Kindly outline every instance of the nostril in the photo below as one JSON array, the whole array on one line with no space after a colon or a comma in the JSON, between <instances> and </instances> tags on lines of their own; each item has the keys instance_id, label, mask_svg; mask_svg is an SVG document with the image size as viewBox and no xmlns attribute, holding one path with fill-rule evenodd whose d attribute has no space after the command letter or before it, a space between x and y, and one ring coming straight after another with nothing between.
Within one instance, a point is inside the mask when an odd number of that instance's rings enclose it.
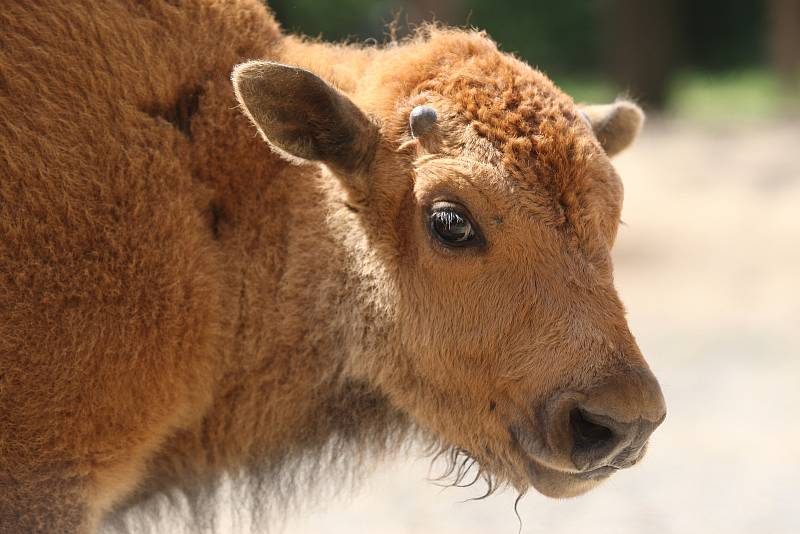
<instances>
[{"instance_id":1,"label":"nostril","mask_svg":"<svg viewBox=\"0 0 800 534\"><path fill-rule=\"evenodd\" d=\"M615 435L613 431L607 427L596 423L590 420L588 415L584 411L579 408L574 408L570 413L570 426L573 438L573 452L582 455L587 453L596 452L600 454L615 442Z\"/></svg>"}]
</instances>

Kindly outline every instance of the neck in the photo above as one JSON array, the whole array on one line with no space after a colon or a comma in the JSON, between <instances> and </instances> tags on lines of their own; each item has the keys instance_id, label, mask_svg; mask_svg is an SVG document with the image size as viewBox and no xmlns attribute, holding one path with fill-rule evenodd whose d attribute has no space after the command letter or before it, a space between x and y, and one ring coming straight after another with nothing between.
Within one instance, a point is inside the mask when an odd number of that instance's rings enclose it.
<instances>
[{"instance_id":1,"label":"neck","mask_svg":"<svg viewBox=\"0 0 800 534\"><path fill-rule=\"evenodd\" d=\"M239 139L238 153L216 159L226 163L207 177L216 192L212 208L221 214L214 223L220 259L224 306L218 351L218 378L211 405L198 408L198 420L176 433L153 462L151 491L173 480L190 481L228 471L236 472L255 462L271 471L290 459L318 455L325 444L349 444L353 452L381 446L408 426L404 418L366 381L363 360L378 361L377 353L388 350L386 311L377 292L383 285L380 265L372 261L356 215L347 210L344 193L333 178L315 166L290 164L274 155L237 114L237 121L218 121L226 130L206 132L210 139ZM355 81L375 52L286 39L269 58L314 70L346 90L355 88ZM352 59L334 61L332 54L353 54ZM229 113L239 113L231 105Z\"/></svg>"},{"instance_id":2,"label":"neck","mask_svg":"<svg viewBox=\"0 0 800 534\"><path fill-rule=\"evenodd\" d=\"M221 371L212 403L196 425L178 433L155 464L155 478L165 480L192 480L227 471L235 472L253 462L265 466L272 477L276 466L302 458L318 458L326 445L336 444L337 450L367 451L382 447L407 426L403 416L396 412L381 394L351 372L365 354L386 348L378 338L382 322L374 297L364 291L376 287L374 277L354 262L366 260L359 255L359 230L355 215L349 212L333 180L311 167L298 167L275 161L278 169L261 195L244 195L238 207L244 213L265 213L270 217L241 220L221 234L221 243L231 267L228 310L236 310L223 339Z\"/></svg>"},{"instance_id":3,"label":"neck","mask_svg":"<svg viewBox=\"0 0 800 534\"><path fill-rule=\"evenodd\" d=\"M374 285L358 262L364 260L352 248L359 235L358 224L345 206L344 197L333 179L307 167L292 181L296 190L292 197L304 201L284 210L285 224L281 235L265 236L267 242L280 247L282 257L273 270L263 269L263 260L251 263L242 276L243 292L239 297L241 313L235 346L242 347L229 368L226 390L247 391L246 409L230 410L230 405L224 408L228 414L234 413L251 429L255 420L262 423L249 438L254 441L247 449L256 449L257 455L270 456L283 449L294 450L318 446L333 434L352 434L358 432L356 426L366 424L386 410L382 397L362 381L351 378L352 362L376 347L374 331L380 328L381 318L376 312L374 298L368 292ZM322 192L313 193L321 185Z\"/></svg>"}]
</instances>

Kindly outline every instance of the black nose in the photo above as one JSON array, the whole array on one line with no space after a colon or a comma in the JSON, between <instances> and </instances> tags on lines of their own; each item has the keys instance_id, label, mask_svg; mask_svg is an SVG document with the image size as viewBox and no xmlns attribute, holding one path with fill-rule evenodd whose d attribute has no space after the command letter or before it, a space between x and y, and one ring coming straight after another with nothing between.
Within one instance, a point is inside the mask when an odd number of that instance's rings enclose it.
<instances>
[{"instance_id":1,"label":"black nose","mask_svg":"<svg viewBox=\"0 0 800 534\"><path fill-rule=\"evenodd\" d=\"M607 417L596 416L581 408L574 408L570 413L570 429L573 440L572 459L574 464L581 470L587 469L599 464L605 459L609 457L619 443L622 437L619 433L619 429L615 432L612 426L617 426L609 421Z\"/></svg>"},{"instance_id":2,"label":"black nose","mask_svg":"<svg viewBox=\"0 0 800 534\"><path fill-rule=\"evenodd\" d=\"M580 406L570 411L570 430L573 439L572 460L575 466L582 471L609 466L619 468L626 467L636 462L642 454L648 438L661 421L652 422L640 419L627 423L621 422L605 415L595 414Z\"/></svg>"},{"instance_id":3,"label":"black nose","mask_svg":"<svg viewBox=\"0 0 800 534\"><path fill-rule=\"evenodd\" d=\"M595 385L583 391L564 390L550 399L546 407L548 426L547 442L556 461L566 469L576 469L583 474L602 474L634 464L643 456L647 440L656 427L660 425L666 416L666 407L658 382L647 368L630 368L602 379Z\"/></svg>"}]
</instances>

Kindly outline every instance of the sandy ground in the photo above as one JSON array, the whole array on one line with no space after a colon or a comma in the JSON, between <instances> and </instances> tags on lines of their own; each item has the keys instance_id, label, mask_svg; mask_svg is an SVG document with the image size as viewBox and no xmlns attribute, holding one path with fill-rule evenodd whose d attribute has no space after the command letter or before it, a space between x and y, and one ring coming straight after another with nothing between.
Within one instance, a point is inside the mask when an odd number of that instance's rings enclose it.
<instances>
[{"instance_id":1,"label":"sandy ground","mask_svg":"<svg viewBox=\"0 0 800 534\"><path fill-rule=\"evenodd\" d=\"M714 127L672 122L653 122L635 148L615 161L626 185L625 225L621 230L615 252L617 285L627 306L632 330L663 387L669 410L667 421L654 435L647 459L634 469L620 473L592 493L573 500L554 501L532 493L519 503L523 533L615 534L708 533L742 534L800 533L800 221L800 124L788 123ZM385 464L362 484L358 492L296 511L282 529L288 534L334 533L517 533L521 527L513 511L514 493L508 492L477 502L460 502L481 493L477 489L442 489L426 481L428 461L408 459Z\"/></svg>"}]
</instances>

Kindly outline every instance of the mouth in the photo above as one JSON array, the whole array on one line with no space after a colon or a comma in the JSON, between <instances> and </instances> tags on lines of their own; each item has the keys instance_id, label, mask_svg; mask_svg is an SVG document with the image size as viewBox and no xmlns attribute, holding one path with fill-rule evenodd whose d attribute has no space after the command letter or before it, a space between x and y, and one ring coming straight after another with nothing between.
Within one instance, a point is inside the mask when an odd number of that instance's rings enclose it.
<instances>
[{"instance_id":1,"label":"mouth","mask_svg":"<svg viewBox=\"0 0 800 534\"><path fill-rule=\"evenodd\" d=\"M592 480L601 481L607 478L617 471L621 469L620 467L610 466L611 465L597 468L592 470L581 472L575 473L574 476L581 479L588 480Z\"/></svg>"},{"instance_id":2,"label":"mouth","mask_svg":"<svg viewBox=\"0 0 800 534\"><path fill-rule=\"evenodd\" d=\"M567 498L581 495L592 489L615 473L636 464L644 455L646 447L642 447L633 454L626 450L626 458L619 457L609 464L586 470L580 470L571 464L551 458L539 441L534 446L531 437L520 433L519 429L513 427L510 432L516 455L525 464L528 483L545 496L556 498Z\"/></svg>"},{"instance_id":3,"label":"mouth","mask_svg":"<svg viewBox=\"0 0 800 534\"><path fill-rule=\"evenodd\" d=\"M603 468L586 472L574 472L562 470L547 466L533 459L527 459L528 482L540 493L551 498L568 498L578 496L587 492L609 477L614 470L607 470Z\"/></svg>"}]
</instances>

